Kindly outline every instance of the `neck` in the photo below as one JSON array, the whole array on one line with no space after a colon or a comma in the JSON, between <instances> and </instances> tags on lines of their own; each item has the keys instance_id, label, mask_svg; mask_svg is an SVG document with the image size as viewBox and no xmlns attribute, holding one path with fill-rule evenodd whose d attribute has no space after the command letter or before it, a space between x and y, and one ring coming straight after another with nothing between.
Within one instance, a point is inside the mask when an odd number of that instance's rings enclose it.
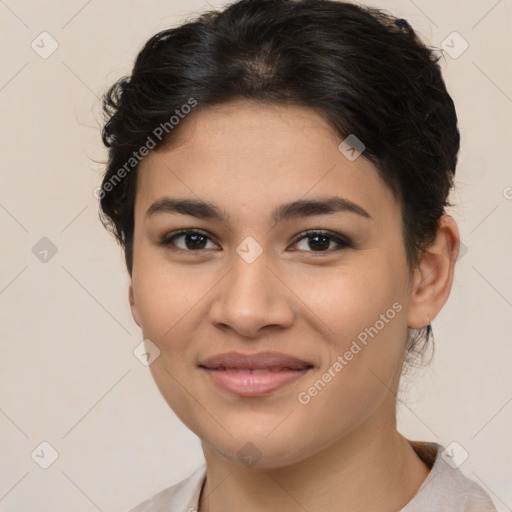
<instances>
[{"instance_id":1,"label":"neck","mask_svg":"<svg viewBox=\"0 0 512 512\"><path fill-rule=\"evenodd\" d=\"M203 447L207 468L207 479L198 512L233 512L241 510L245 512L257 512L275 510L290 512L313 510L320 512L336 510L351 511L376 510L383 512L395 512L405 506L413 497L429 473L429 469L417 455L407 440L397 432L395 422L390 429L370 422L310 457L290 465L274 468L247 468L223 457L203 442Z\"/></svg>"}]
</instances>

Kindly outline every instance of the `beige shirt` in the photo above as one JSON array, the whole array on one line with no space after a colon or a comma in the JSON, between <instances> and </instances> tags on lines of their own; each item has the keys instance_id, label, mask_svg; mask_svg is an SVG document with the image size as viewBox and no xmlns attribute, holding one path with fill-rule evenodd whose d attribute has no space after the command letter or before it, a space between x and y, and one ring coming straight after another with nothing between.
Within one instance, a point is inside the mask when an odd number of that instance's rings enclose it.
<instances>
[{"instance_id":1,"label":"beige shirt","mask_svg":"<svg viewBox=\"0 0 512 512\"><path fill-rule=\"evenodd\" d=\"M410 441L418 456L432 469L416 494L407 505L397 512L497 512L488 494L477 483L465 477L458 468L452 468L441 456L444 448L436 443ZM167 488L135 507L129 512L196 512L202 487L205 481L207 465L203 464L190 476L177 484Z\"/></svg>"}]
</instances>

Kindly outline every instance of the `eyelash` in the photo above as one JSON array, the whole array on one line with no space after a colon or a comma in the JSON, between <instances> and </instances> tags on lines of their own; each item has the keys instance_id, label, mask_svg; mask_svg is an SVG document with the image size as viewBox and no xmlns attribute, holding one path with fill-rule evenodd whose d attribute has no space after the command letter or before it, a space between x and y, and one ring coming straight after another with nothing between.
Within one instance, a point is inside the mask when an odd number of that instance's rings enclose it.
<instances>
[{"instance_id":1,"label":"eyelash","mask_svg":"<svg viewBox=\"0 0 512 512\"><path fill-rule=\"evenodd\" d=\"M293 246L304 239L316 237L317 236L325 237L338 244L338 248L333 250L329 249L325 251L304 251L314 254L328 254L345 249L354 248L353 243L347 237L331 232L323 230L307 230L298 234L293 241ZM159 241L159 245L169 248L177 238L188 235L199 235L207 238L213 241L206 232L196 229L188 228L175 233L171 233L166 235ZM172 250L189 253L197 252L198 253L204 252L205 249L192 250L188 249L184 249L174 246Z\"/></svg>"}]
</instances>

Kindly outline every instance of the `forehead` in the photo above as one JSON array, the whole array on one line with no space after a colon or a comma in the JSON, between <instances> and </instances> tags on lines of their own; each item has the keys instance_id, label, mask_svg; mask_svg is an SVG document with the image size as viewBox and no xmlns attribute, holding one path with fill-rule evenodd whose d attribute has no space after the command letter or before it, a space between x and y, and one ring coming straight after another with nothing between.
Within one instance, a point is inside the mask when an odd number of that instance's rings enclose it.
<instances>
[{"instance_id":1,"label":"forehead","mask_svg":"<svg viewBox=\"0 0 512 512\"><path fill-rule=\"evenodd\" d=\"M137 185L136 215L142 215L152 203L164 195L197 198L217 203L226 211L269 211L269 206L303 198L339 195L364 207L372 216L382 214L385 210L394 215L398 206L394 197L371 162L362 156L351 162L339 148L342 139L329 125L319 113L308 107L279 105L248 101L237 101L196 111L181 122L177 136L170 145L150 153L139 165Z\"/></svg>"}]
</instances>

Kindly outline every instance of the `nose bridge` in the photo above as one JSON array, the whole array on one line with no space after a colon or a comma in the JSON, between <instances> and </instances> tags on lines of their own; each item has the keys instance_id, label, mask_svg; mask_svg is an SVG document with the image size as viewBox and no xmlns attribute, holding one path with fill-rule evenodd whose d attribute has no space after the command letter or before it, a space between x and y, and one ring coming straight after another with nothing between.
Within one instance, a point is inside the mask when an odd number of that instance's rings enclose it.
<instances>
[{"instance_id":1,"label":"nose bridge","mask_svg":"<svg viewBox=\"0 0 512 512\"><path fill-rule=\"evenodd\" d=\"M286 287L282 286L272 270L268 252L255 246L251 240L240 244L232 258L232 267L224 282L221 292L212 308L211 315L212 322L229 326L244 336L256 336L260 329L269 325L278 325L285 326L290 325L293 316L291 308L286 296Z\"/></svg>"},{"instance_id":2,"label":"nose bridge","mask_svg":"<svg viewBox=\"0 0 512 512\"><path fill-rule=\"evenodd\" d=\"M241 248L240 245L237 249L237 256L233 258L233 266L232 275L234 292L235 296L239 290L241 298L251 298L254 292L261 299L268 299L267 294L269 294L274 284L271 279L272 274L268 267L271 263L269 260L268 251L262 252L256 255L251 247L246 254L240 254Z\"/></svg>"}]
</instances>

